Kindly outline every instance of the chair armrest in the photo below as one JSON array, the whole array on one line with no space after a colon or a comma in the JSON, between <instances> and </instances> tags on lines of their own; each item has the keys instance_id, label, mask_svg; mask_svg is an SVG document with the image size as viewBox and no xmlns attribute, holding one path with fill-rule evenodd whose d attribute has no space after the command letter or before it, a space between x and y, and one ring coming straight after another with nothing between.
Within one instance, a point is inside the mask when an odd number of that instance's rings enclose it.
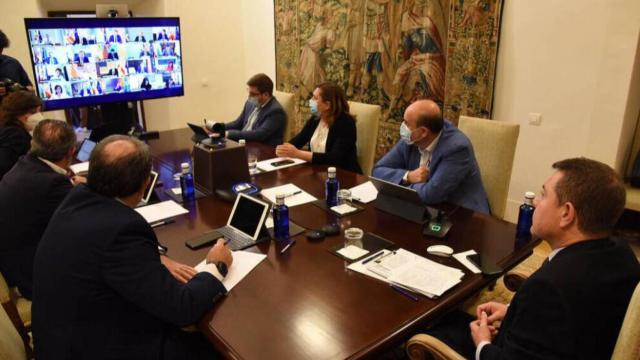
<instances>
[{"instance_id":1,"label":"chair armrest","mask_svg":"<svg viewBox=\"0 0 640 360\"><path fill-rule=\"evenodd\" d=\"M407 341L407 353L410 359L414 360L425 359L448 360L464 360L464 357L459 354L443 342L432 336L424 334L417 334Z\"/></svg>"},{"instance_id":2,"label":"chair armrest","mask_svg":"<svg viewBox=\"0 0 640 360\"><path fill-rule=\"evenodd\" d=\"M511 291L516 292L525 281L530 277L533 272L528 269L514 269L507 272L504 276L504 281L505 287Z\"/></svg>"}]
</instances>

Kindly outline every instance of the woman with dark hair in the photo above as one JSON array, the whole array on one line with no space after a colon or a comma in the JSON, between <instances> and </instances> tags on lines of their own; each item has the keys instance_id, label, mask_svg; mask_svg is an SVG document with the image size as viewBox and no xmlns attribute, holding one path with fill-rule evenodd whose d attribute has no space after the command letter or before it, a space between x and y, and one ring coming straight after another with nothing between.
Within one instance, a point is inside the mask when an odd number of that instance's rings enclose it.
<instances>
[{"instance_id":1,"label":"woman with dark hair","mask_svg":"<svg viewBox=\"0 0 640 360\"><path fill-rule=\"evenodd\" d=\"M149 91L147 90L151 90L152 86L150 83L148 78L146 77L144 77L141 83L140 88Z\"/></svg>"},{"instance_id":2,"label":"woman with dark hair","mask_svg":"<svg viewBox=\"0 0 640 360\"><path fill-rule=\"evenodd\" d=\"M357 173L363 173L358 163L356 145L357 135L355 117L349 113L349 107L343 89L332 83L326 82L317 86L313 92L313 96L309 103L311 110L312 116L306 123L303 129L288 143L280 145L276 148L276 155L280 157L288 157L301 159L316 164L334 166ZM309 151L300 149L309 143Z\"/></svg>"},{"instance_id":3,"label":"woman with dark hair","mask_svg":"<svg viewBox=\"0 0 640 360\"><path fill-rule=\"evenodd\" d=\"M0 179L10 170L17 161L19 157L27 153L30 148L31 137L29 133L35 125L30 119L31 116L39 113L42 102L34 93L27 91L17 91L10 94L4 98L0 106Z\"/></svg>"}]
</instances>

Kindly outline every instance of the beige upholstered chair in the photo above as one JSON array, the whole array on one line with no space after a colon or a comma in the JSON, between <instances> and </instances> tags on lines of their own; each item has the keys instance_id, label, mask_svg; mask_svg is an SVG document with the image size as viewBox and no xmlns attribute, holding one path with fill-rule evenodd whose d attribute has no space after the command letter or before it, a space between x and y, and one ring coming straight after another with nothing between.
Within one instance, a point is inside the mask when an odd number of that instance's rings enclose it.
<instances>
[{"instance_id":1,"label":"beige upholstered chair","mask_svg":"<svg viewBox=\"0 0 640 360\"><path fill-rule=\"evenodd\" d=\"M629 304L619 335L611 360L621 360L640 359L640 282L636 287Z\"/></svg>"},{"instance_id":2,"label":"beige upholstered chair","mask_svg":"<svg viewBox=\"0 0 640 360\"><path fill-rule=\"evenodd\" d=\"M514 157L519 131L519 124L509 123L469 117L461 115L458 125L459 129L468 136L473 146L480 170L483 184L487 193L492 215L500 219L504 217Z\"/></svg>"},{"instance_id":3,"label":"beige upholstered chair","mask_svg":"<svg viewBox=\"0 0 640 360\"><path fill-rule=\"evenodd\" d=\"M27 353L31 354L30 341L27 331L14 301L13 298L16 297L13 292L8 286L3 276L0 273L0 300L3 310L0 310L0 359L25 359ZM30 314L31 302L23 298L22 304L28 304L28 318L30 326Z\"/></svg>"},{"instance_id":4,"label":"beige upholstered chair","mask_svg":"<svg viewBox=\"0 0 640 360\"><path fill-rule=\"evenodd\" d=\"M283 108L286 114L287 118L284 135L284 142L286 142L292 137L291 132L294 121L294 94L277 91L273 91L273 96L276 98Z\"/></svg>"},{"instance_id":5,"label":"beige upholstered chair","mask_svg":"<svg viewBox=\"0 0 640 360\"><path fill-rule=\"evenodd\" d=\"M640 359L640 282L636 287L627 309L626 314L612 356L611 360L636 360ZM443 359L460 360L465 359L447 345L436 338L425 334L419 334L412 337L407 343L407 352L410 358L415 360L420 359L434 359L439 360Z\"/></svg>"},{"instance_id":6,"label":"beige upholstered chair","mask_svg":"<svg viewBox=\"0 0 640 360\"><path fill-rule=\"evenodd\" d=\"M356 117L357 137L357 147L358 161L363 171L364 175L370 176L373 166L378 133L379 123L381 115L381 107L377 105L366 104L357 102L349 102L350 113Z\"/></svg>"}]
</instances>

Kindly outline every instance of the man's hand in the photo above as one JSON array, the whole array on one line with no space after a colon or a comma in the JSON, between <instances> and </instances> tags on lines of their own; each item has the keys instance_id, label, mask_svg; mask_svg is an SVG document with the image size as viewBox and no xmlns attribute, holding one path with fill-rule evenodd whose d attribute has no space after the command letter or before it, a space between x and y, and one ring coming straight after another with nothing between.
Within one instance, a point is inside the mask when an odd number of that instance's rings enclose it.
<instances>
[{"instance_id":1,"label":"man's hand","mask_svg":"<svg viewBox=\"0 0 640 360\"><path fill-rule=\"evenodd\" d=\"M425 166L421 166L416 169L412 171L408 172L407 179L410 184L421 183L426 182L429 177L429 169Z\"/></svg>"},{"instance_id":2,"label":"man's hand","mask_svg":"<svg viewBox=\"0 0 640 360\"><path fill-rule=\"evenodd\" d=\"M206 263L216 263L220 261L224 262L229 269L233 261L233 257L231 251L225 246L223 238L219 238L216 243L209 251L206 257Z\"/></svg>"},{"instance_id":3,"label":"man's hand","mask_svg":"<svg viewBox=\"0 0 640 360\"><path fill-rule=\"evenodd\" d=\"M193 268L189 266L182 264L171 259L164 255L161 255L160 258L162 263L171 273L178 281L184 284L186 283L197 274L197 271Z\"/></svg>"},{"instance_id":4,"label":"man's hand","mask_svg":"<svg viewBox=\"0 0 640 360\"><path fill-rule=\"evenodd\" d=\"M297 154L298 150L296 147L289 143L285 143L276 147L276 156L281 157L291 157L298 158Z\"/></svg>"},{"instance_id":5,"label":"man's hand","mask_svg":"<svg viewBox=\"0 0 640 360\"><path fill-rule=\"evenodd\" d=\"M483 341L491 342L493 335L494 337L497 333L495 328L487 324L487 314L483 311L478 319L470 323L470 327L471 335L475 345L476 346Z\"/></svg>"},{"instance_id":6,"label":"man's hand","mask_svg":"<svg viewBox=\"0 0 640 360\"><path fill-rule=\"evenodd\" d=\"M488 324L492 325L496 321L502 321L506 314L507 310L507 305L492 301L490 302L478 305L476 312L477 318L480 319L482 312L485 312L488 316L487 320Z\"/></svg>"},{"instance_id":7,"label":"man's hand","mask_svg":"<svg viewBox=\"0 0 640 360\"><path fill-rule=\"evenodd\" d=\"M76 175L72 177L71 178L71 182L73 186L76 186L80 184L86 184L87 180L87 178L83 176Z\"/></svg>"}]
</instances>

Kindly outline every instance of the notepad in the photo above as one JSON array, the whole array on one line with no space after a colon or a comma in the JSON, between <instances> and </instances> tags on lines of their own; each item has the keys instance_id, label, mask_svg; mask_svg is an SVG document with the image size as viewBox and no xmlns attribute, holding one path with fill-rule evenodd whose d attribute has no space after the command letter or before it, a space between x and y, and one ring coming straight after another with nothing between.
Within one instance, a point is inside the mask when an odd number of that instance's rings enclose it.
<instances>
[{"instance_id":1,"label":"notepad","mask_svg":"<svg viewBox=\"0 0 640 360\"><path fill-rule=\"evenodd\" d=\"M88 173L89 167L89 162L87 161L88 162L83 162L71 165L70 168L76 175L81 174Z\"/></svg>"},{"instance_id":2,"label":"notepad","mask_svg":"<svg viewBox=\"0 0 640 360\"><path fill-rule=\"evenodd\" d=\"M268 189L264 189L261 191L261 195L274 204L276 203L276 194L285 194L285 205L291 207L315 201L317 200L314 196L306 192L297 186L291 183L285 185L274 187Z\"/></svg>"},{"instance_id":3,"label":"notepad","mask_svg":"<svg viewBox=\"0 0 640 360\"><path fill-rule=\"evenodd\" d=\"M222 282L228 292L239 283L243 279L262 261L266 258L266 255L262 254L245 251L233 251L233 264L229 267L227 275ZM210 272L217 266L214 264L206 264L206 258L195 267L196 271L201 272Z\"/></svg>"},{"instance_id":4,"label":"notepad","mask_svg":"<svg viewBox=\"0 0 640 360\"><path fill-rule=\"evenodd\" d=\"M169 218L188 213L188 211L173 200L168 200L156 204L140 207L135 209L139 214L143 216L148 223L152 223Z\"/></svg>"},{"instance_id":5,"label":"notepad","mask_svg":"<svg viewBox=\"0 0 640 360\"><path fill-rule=\"evenodd\" d=\"M353 245L349 245L337 251L335 251L346 258L351 260L359 258L369 253L369 251L365 249Z\"/></svg>"},{"instance_id":6,"label":"notepad","mask_svg":"<svg viewBox=\"0 0 640 360\"><path fill-rule=\"evenodd\" d=\"M351 188L350 188L352 199L356 200L362 203L368 203L376 199L378 194L378 191L370 180L364 183Z\"/></svg>"}]
</instances>

